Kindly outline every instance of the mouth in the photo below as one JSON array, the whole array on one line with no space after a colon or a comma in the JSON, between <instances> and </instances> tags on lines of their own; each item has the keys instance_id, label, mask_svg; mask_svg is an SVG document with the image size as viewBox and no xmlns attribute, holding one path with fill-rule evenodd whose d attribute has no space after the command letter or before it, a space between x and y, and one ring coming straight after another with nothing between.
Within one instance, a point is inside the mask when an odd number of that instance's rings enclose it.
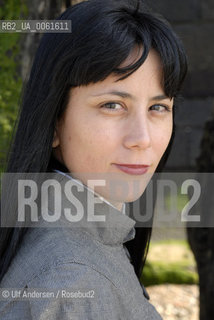
<instances>
[{"instance_id":1,"label":"mouth","mask_svg":"<svg viewBox=\"0 0 214 320\"><path fill-rule=\"evenodd\" d=\"M151 165L141 165L135 164L137 165L129 164L114 164L117 168L123 172L128 173L126 174L137 175L141 175L145 174L148 170L150 166Z\"/></svg>"}]
</instances>

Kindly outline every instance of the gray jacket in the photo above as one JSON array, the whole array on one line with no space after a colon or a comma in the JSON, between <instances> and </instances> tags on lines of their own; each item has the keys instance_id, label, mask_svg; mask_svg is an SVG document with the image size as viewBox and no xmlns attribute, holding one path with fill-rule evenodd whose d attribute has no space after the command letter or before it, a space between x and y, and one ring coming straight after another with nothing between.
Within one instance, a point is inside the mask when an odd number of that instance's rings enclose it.
<instances>
[{"instance_id":1,"label":"gray jacket","mask_svg":"<svg viewBox=\"0 0 214 320\"><path fill-rule=\"evenodd\" d=\"M39 320L49 319L96 320L157 320L161 318L153 306L149 303L130 263L124 243L135 237L134 223L136 222L101 198L102 202L94 205L94 215L102 215L106 217L106 223L85 221L85 217L76 224L70 223L63 215L57 222L47 223L41 216L36 226L29 228L25 236L20 249L11 264L1 283L0 320L28 320L32 319ZM83 204L84 212L88 211L87 198L88 188L84 187L83 192L78 192L77 187L74 193L76 198ZM61 173L55 173L62 186L72 177ZM71 209L71 213L75 214L74 207L62 193L62 204L66 207ZM54 201L50 201L50 212ZM75 185L77 180L72 179ZM29 291L32 295L27 295Z\"/></svg>"}]
</instances>

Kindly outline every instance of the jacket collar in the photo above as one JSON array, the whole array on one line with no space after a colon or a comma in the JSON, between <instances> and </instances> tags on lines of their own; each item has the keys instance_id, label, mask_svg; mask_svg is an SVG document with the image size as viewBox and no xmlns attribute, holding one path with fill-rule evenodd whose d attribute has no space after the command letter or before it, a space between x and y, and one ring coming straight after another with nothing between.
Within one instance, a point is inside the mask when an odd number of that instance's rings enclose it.
<instances>
[{"instance_id":1,"label":"jacket collar","mask_svg":"<svg viewBox=\"0 0 214 320\"><path fill-rule=\"evenodd\" d=\"M120 211L102 197L95 193L90 189L79 181L73 178L69 173L58 170L54 170L54 179L60 182L62 193L62 212L64 212L64 208L68 208L69 212L75 216L77 213L77 205L78 203L79 212L83 212L83 217L80 221L74 222L69 222L64 215L62 215L61 222L63 221L64 226L74 228L76 227L81 229L89 234L95 239L107 245L119 245L131 240L135 237L135 230L134 226L136 222L125 214L125 205L122 211ZM71 179L72 189L72 198L76 202L69 201L64 191L64 185ZM88 221L93 219L97 220L95 221ZM54 200L49 202L53 204ZM103 221L97 221L102 219Z\"/></svg>"}]
</instances>

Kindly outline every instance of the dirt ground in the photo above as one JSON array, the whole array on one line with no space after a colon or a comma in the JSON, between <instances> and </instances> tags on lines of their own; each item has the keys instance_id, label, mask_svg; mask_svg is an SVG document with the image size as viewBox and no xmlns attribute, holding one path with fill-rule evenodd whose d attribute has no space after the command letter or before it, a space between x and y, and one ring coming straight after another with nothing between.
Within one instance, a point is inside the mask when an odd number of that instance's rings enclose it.
<instances>
[{"instance_id":1,"label":"dirt ground","mask_svg":"<svg viewBox=\"0 0 214 320\"><path fill-rule=\"evenodd\" d=\"M150 301L155 307L159 313L160 313L164 320L199 320L199 308L198 304L199 294L199 290L197 285L182 285L166 284L164 285L152 286L146 288L150 296Z\"/></svg>"}]
</instances>

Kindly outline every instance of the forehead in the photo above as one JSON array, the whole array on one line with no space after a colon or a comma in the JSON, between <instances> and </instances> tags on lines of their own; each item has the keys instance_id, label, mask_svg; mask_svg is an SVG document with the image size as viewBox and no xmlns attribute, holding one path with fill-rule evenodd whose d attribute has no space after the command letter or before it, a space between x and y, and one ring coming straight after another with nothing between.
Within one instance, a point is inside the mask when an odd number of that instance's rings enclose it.
<instances>
[{"instance_id":1,"label":"forehead","mask_svg":"<svg viewBox=\"0 0 214 320\"><path fill-rule=\"evenodd\" d=\"M135 45L134 47L128 56L122 63L119 67L121 68L122 67L126 67L133 64L139 60L143 53L143 47L139 45Z\"/></svg>"},{"instance_id":2,"label":"forehead","mask_svg":"<svg viewBox=\"0 0 214 320\"><path fill-rule=\"evenodd\" d=\"M142 65L130 75L124 79L120 80L122 74L111 74L104 80L97 83L97 87L104 88L109 86L113 83L115 87L127 87L132 86L136 87L140 86L145 88L151 86L153 89L155 86L164 87L163 76L163 66L159 54L153 49L151 49L146 59ZM128 57L124 61L119 67L120 68L127 67L134 64L142 55L142 47L135 47Z\"/></svg>"},{"instance_id":3,"label":"forehead","mask_svg":"<svg viewBox=\"0 0 214 320\"><path fill-rule=\"evenodd\" d=\"M161 60L155 50L151 50L147 58L143 64L134 72L126 78L122 80L118 80L122 75L111 74L105 79L96 83L92 83L85 85L72 89L73 95L72 93L73 101L78 101L86 99L92 99L101 97L113 92L120 92L125 94L121 94L121 98L128 98L128 96L132 96L135 101L145 99L156 96L162 96L164 92ZM131 54L128 59L123 63L128 64L133 63L133 59L137 59L136 50L131 57Z\"/></svg>"},{"instance_id":4,"label":"forehead","mask_svg":"<svg viewBox=\"0 0 214 320\"><path fill-rule=\"evenodd\" d=\"M128 67L128 66L132 65L138 61L142 56L143 52L144 49L142 45L135 45L134 47L128 56L121 64L119 67L120 68ZM151 48L149 52L149 56L155 56L158 61L158 62L162 67L162 62L159 54L155 49Z\"/></svg>"}]
</instances>

